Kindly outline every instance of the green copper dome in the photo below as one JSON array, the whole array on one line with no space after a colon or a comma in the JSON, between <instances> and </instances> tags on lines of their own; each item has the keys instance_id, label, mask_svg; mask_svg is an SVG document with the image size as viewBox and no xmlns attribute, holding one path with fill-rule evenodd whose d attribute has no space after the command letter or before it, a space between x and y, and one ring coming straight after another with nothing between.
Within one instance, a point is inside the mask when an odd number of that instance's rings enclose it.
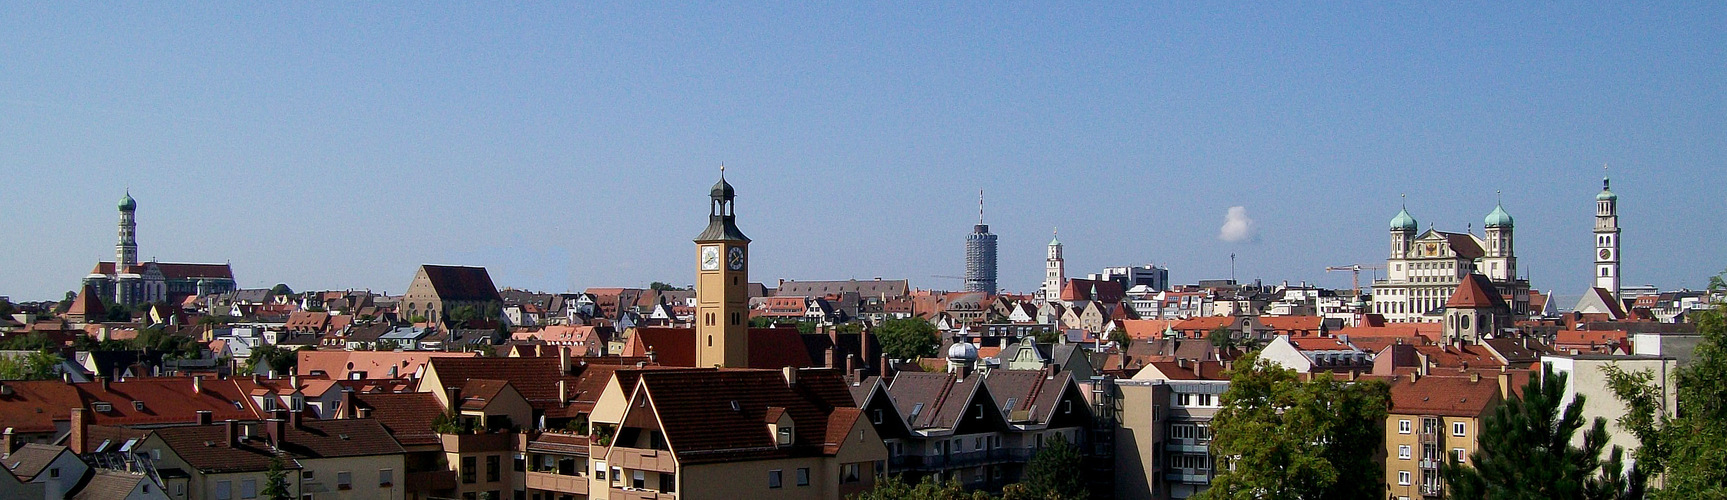
<instances>
[{"instance_id":1,"label":"green copper dome","mask_svg":"<svg viewBox=\"0 0 1727 500\"><path fill-rule=\"evenodd\" d=\"M134 211L136 207L136 201L130 196L128 192L120 201L118 205L119 210L124 211Z\"/></svg>"},{"instance_id":2,"label":"green copper dome","mask_svg":"<svg viewBox=\"0 0 1727 500\"><path fill-rule=\"evenodd\" d=\"M1390 222L1390 229L1394 231L1412 231L1416 230L1418 225L1416 220L1408 213L1406 209L1402 209Z\"/></svg>"},{"instance_id":3,"label":"green copper dome","mask_svg":"<svg viewBox=\"0 0 1727 500\"><path fill-rule=\"evenodd\" d=\"M1496 227L1504 227L1508 228L1513 227L1513 219L1508 213L1504 211L1502 205L1495 208L1491 213L1486 216L1485 223L1485 227L1491 228Z\"/></svg>"},{"instance_id":4,"label":"green copper dome","mask_svg":"<svg viewBox=\"0 0 1727 500\"><path fill-rule=\"evenodd\" d=\"M1596 196L1597 201L1613 201L1617 199L1616 194L1612 193L1609 188L1609 179L1605 178L1603 180L1603 190Z\"/></svg>"}]
</instances>

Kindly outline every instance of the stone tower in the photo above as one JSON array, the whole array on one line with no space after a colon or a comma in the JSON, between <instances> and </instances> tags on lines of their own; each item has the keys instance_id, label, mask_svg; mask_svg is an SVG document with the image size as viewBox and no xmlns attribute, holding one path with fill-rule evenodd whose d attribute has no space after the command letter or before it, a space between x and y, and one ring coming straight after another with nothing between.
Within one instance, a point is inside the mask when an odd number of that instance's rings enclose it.
<instances>
[{"instance_id":1,"label":"stone tower","mask_svg":"<svg viewBox=\"0 0 1727 500\"><path fill-rule=\"evenodd\" d=\"M1065 284L1065 265L1063 255L1063 244L1054 236L1048 245L1046 260L1046 278L1043 285L1044 297L1046 301L1055 302L1060 300L1062 288Z\"/></svg>"},{"instance_id":2,"label":"stone tower","mask_svg":"<svg viewBox=\"0 0 1727 500\"><path fill-rule=\"evenodd\" d=\"M1593 231L1596 241L1594 286L1609 291L1615 299L1619 299L1621 282L1620 265L1621 260L1620 249L1620 228L1617 221L1616 209L1617 197L1609 188L1609 178L1603 177L1603 188L1596 198L1597 213Z\"/></svg>"}]
</instances>

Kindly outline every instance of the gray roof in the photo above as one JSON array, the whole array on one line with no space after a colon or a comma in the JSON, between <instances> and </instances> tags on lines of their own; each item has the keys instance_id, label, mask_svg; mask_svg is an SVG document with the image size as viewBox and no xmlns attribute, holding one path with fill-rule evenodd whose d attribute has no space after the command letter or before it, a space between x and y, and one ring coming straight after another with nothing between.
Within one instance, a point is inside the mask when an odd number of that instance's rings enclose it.
<instances>
[{"instance_id":1,"label":"gray roof","mask_svg":"<svg viewBox=\"0 0 1727 500\"><path fill-rule=\"evenodd\" d=\"M905 279L891 280L855 280L801 281L787 280L780 282L774 293L775 296L821 296L831 294L855 293L862 297L878 297L885 296L891 298L901 297L909 293L908 283Z\"/></svg>"}]
</instances>

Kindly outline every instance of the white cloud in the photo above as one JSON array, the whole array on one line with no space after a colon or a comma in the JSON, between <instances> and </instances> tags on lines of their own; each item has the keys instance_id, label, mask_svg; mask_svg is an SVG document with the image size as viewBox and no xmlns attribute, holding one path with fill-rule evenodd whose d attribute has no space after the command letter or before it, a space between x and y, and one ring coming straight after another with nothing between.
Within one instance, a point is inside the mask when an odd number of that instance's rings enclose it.
<instances>
[{"instance_id":1,"label":"white cloud","mask_svg":"<svg viewBox=\"0 0 1727 500\"><path fill-rule=\"evenodd\" d=\"M1258 241L1257 227L1253 219L1248 216L1244 206L1235 206L1229 208L1226 214L1224 223L1220 229L1218 238L1223 241L1234 243L1249 243Z\"/></svg>"}]
</instances>

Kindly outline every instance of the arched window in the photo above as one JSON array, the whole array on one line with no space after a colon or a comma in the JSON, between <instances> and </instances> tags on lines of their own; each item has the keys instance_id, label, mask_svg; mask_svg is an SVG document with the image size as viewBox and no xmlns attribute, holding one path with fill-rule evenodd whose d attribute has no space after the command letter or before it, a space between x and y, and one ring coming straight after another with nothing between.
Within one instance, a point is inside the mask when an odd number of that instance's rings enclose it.
<instances>
[{"instance_id":1,"label":"arched window","mask_svg":"<svg viewBox=\"0 0 1727 500\"><path fill-rule=\"evenodd\" d=\"M1603 277L1607 277L1610 275L1609 272L1609 268L1605 267L1604 266L1601 270L1601 276Z\"/></svg>"}]
</instances>

